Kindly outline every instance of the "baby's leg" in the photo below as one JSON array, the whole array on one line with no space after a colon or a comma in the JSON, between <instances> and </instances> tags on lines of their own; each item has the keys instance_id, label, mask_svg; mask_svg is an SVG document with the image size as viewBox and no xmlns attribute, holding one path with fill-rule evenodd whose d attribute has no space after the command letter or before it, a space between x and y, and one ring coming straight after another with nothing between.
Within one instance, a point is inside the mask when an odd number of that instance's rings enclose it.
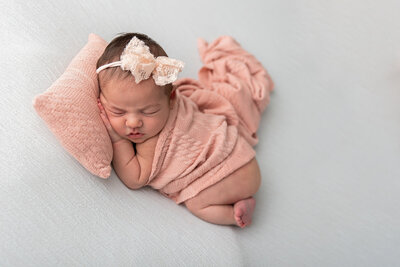
<instances>
[{"instance_id":1,"label":"baby's leg","mask_svg":"<svg viewBox=\"0 0 400 267\"><path fill-rule=\"evenodd\" d=\"M247 164L219 182L212 186L202 191L196 196L186 201L185 202L186 207L194 214L204 220L215 224L232 225L237 225L241 227L245 227L251 223L251 216L253 212L255 204L255 201L252 197L257 191L260 185L260 171L256 160L255 158Z\"/></svg>"}]
</instances>

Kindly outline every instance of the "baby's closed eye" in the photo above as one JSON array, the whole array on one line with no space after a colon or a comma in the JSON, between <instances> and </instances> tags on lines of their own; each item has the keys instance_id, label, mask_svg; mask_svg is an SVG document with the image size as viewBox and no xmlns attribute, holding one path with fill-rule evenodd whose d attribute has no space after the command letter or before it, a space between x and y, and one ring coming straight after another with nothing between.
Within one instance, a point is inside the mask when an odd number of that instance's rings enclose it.
<instances>
[{"instance_id":1,"label":"baby's closed eye","mask_svg":"<svg viewBox=\"0 0 400 267\"><path fill-rule=\"evenodd\" d=\"M113 116L121 116L125 114L125 111L114 110L110 109L107 108L108 113Z\"/></svg>"},{"instance_id":2,"label":"baby's closed eye","mask_svg":"<svg viewBox=\"0 0 400 267\"><path fill-rule=\"evenodd\" d=\"M146 110L141 112L145 115L152 115L157 113L161 110L158 109L156 110Z\"/></svg>"}]
</instances>

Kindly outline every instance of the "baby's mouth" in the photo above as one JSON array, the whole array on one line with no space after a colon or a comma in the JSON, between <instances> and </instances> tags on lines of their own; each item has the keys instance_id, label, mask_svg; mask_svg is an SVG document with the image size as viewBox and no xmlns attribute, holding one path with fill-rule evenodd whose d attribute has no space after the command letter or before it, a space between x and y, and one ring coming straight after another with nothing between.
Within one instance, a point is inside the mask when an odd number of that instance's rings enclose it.
<instances>
[{"instance_id":1,"label":"baby's mouth","mask_svg":"<svg viewBox=\"0 0 400 267\"><path fill-rule=\"evenodd\" d=\"M143 136L145 134L138 132L130 132L132 133L128 134L128 137L135 138L139 138Z\"/></svg>"}]
</instances>

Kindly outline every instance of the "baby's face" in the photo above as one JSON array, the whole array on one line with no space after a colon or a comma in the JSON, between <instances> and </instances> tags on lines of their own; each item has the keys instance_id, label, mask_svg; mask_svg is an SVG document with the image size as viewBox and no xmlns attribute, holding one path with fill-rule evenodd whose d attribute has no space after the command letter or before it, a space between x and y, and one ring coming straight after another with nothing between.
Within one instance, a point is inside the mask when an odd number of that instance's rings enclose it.
<instances>
[{"instance_id":1,"label":"baby's face","mask_svg":"<svg viewBox=\"0 0 400 267\"><path fill-rule=\"evenodd\" d=\"M142 81L138 84L135 83L133 78L117 79L110 80L102 90L100 94L100 101L104 107L109 120L114 130L122 137L136 143L142 143L148 139L157 135L163 128L167 122L172 105L169 98L165 93L163 88L156 85L151 77L149 79Z\"/></svg>"}]
</instances>

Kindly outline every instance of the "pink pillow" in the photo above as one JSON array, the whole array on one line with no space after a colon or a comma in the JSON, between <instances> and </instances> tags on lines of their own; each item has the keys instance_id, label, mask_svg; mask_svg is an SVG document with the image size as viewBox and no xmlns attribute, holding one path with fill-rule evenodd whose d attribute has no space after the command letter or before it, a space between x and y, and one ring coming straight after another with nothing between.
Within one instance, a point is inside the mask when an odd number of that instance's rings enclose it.
<instances>
[{"instance_id":1,"label":"pink pillow","mask_svg":"<svg viewBox=\"0 0 400 267\"><path fill-rule=\"evenodd\" d=\"M98 82L96 74L96 63L107 45L107 42L95 34L91 33L89 35L87 44L83 47L68 66L65 72L43 93L35 97L33 101L34 107L39 115L46 123L49 128L60 142L62 146L88 170L92 173L102 178L106 178L110 176L111 168L111 162L113 154L111 141L107 131L101 119L97 105L97 99L99 95L99 91Z\"/></svg>"}]
</instances>

